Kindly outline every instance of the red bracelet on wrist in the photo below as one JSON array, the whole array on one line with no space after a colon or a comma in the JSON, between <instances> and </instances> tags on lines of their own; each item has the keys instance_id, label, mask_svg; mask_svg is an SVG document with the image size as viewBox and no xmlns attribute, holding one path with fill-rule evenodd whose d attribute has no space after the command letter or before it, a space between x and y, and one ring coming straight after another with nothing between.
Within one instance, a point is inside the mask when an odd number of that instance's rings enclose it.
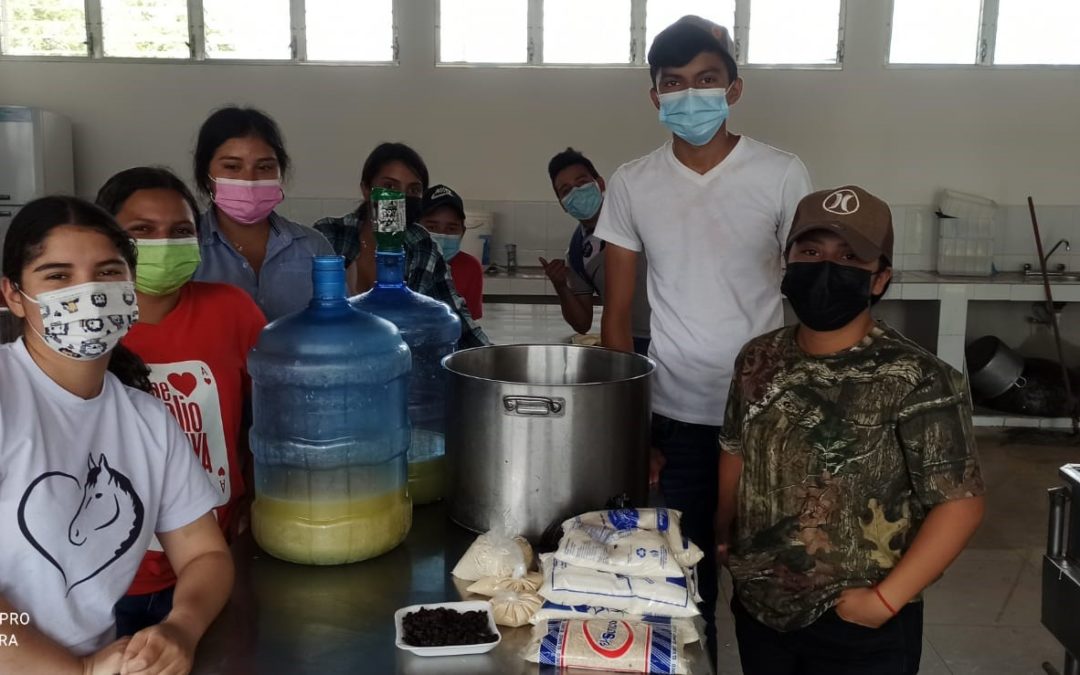
<instances>
[{"instance_id":1,"label":"red bracelet on wrist","mask_svg":"<svg viewBox=\"0 0 1080 675\"><path fill-rule=\"evenodd\" d=\"M880 591L879 587L874 585L873 589L875 593L882 603L890 612L895 617L898 613L886 599Z\"/></svg>"}]
</instances>

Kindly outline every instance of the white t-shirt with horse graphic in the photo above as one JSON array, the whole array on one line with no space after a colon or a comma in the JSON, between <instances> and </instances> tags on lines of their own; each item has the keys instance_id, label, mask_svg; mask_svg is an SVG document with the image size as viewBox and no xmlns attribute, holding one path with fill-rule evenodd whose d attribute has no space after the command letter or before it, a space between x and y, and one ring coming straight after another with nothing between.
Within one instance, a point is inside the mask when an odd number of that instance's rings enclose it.
<instances>
[{"instance_id":1,"label":"white t-shirt with horse graphic","mask_svg":"<svg viewBox=\"0 0 1080 675\"><path fill-rule=\"evenodd\" d=\"M0 595L30 617L31 625L78 655L92 653L114 638L113 606L126 592L155 532L168 532L188 525L212 509L218 500L181 429L165 407L151 395L124 386L111 374L107 374L101 395L87 401L64 390L38 368L20 340L0 347L0 542Z\"/></svg>"}]
</instances>

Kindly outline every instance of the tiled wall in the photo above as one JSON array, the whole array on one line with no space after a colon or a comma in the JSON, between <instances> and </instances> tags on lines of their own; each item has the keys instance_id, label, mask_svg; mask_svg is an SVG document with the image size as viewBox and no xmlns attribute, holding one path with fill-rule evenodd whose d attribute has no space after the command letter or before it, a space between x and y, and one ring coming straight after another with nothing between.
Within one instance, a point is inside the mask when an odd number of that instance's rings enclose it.
<instances>
[{"instance_id":1,"label":"tiled wall","mask_svg":"<svg viewBox=\"0 0 1080 675\"><path fill-rule=\"evenodd\" d=\"M516 243L519 266L536 266L540 256L550 259L563 256L575 224L556 202L471 201L466 203L467 211L489 211L495 213L495 231L492 251L495 264L505 263L505 244ZM894 265L898 270L934 270L936 266L938 224L933 207L912 205L892 206L895 232ZM1016 271L1026 263L1036 263L1035 248L1027 205L1001 207L995 226L995 266L1002 271ZM1039 223L1046 251L1063 237L1077 245L1071 253L1066 253L1063 246L1050 262L1067 264L1070 269L1080 269L1080 206L1050 206L1038 208ZM356 207L357 199L307 199L295 198L286 200L280 210L283 215L303 224L310 224L322 216L343 214Z\"/></svg>"}]
</instances>

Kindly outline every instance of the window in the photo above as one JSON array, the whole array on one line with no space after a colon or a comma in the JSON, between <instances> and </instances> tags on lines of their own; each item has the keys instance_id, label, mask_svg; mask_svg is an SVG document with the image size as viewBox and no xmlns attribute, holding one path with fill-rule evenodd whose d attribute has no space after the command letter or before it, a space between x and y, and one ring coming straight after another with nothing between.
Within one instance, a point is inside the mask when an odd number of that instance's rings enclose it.
<instances>
[{"instance_id":1,"label":"window","mask_svg":"<svg viewBox=\"0 0 1080 675\"><path fill-rule=\"evenodd\" d=\"M439 60L445 63L525 63L529 60L528 39L528 0L439 0Z\"/></svg>"},{"instance_id":2,"label":"window","mask_svg":"<svg viewBox=\"0 0 1080 675\"><path fill-rule=\"evenodd\" d=\"M644 55L646 56L657 34L683 16L688 15L697 15L728 28L734 37L735 13L735 0L648 0L646 7L646 34Z\"/></svg>"},{"instance_id":3,"label":"window","mask_svg":"<svg viewBox=\"0 0 1080 675\"><path fill-rule=\"evenodd\" d=\"M753 0L750 6L750 13L747 62L754 64L827 64L839 62L838 40L841 5L840 0L801 0L794 2L787 0Z\"/></svg>"},{"instance_id":4,"label":"window","mask_svg":"<svg viewBox=\"0 0 1080 675\"><path fill-rule=\"evenodd\" d=\"M972 64L976 63L981 4L981 0L894 0L890 54L890 63L915 64Z\"/></svg>"},{"instance_id":5,"label":"window","mask_svg":"<svg viewBox=\"0 0 1080 675\"><path fill-rule=\"evenodd\" d=\"M889 62L895 64L1052 65L1080 65L1080 43L1075 36L1075 27L1080 21L1080 0L940 0L893 0L894 4Z\"/></svg>"},{"instance_id":6,"label":"window","mask_svg":"<svg viewBox=\"0 0 1080 675\"><path fill-rule=\"evenodd\" d=\"M339 0L305 0L307 59L317 61L389 62L395 60L393 0L350 0L346 3Z\"/></svg>"},{"instance_id":7,"label":"window","mask_svg":"<svg viewBox=\"0 0 1080 675\"><path fill-rule=\"evenodd\" d=\"M84 0L0 0L0 49L4 54L19 55L88 56Z\"/></svg>"},{"instance_id":8,"label":"window","mask_svg":"<svg viewBox=\"0 0 1080 675\"><path fill-rule=\"evenodd\" d=\"M1080 41L1077 37L1077 28L1080 23L1080 3L1076 0L999 0L994 62L1000 64L1080 64Z\"/></svg>"},{"instance_id":9,"label":"window","mask_svg":"<svg viewBox=\"0 0 1080 675\"><path fill-rule=\"evenodd\" d=\"M397 57L396 28L394 21L394 4L411 0L167 0L0 0L0 55L199 60L208 59L375 62L394 62ZM498 0L491 0L488 5L504 5ZM523 7L531 0L520 0Z\"/></svg>"},{"instance_id":10,"label":"window","mask_svg":"<svg viewBox=\"0 0 1080 675\"><path fill-rule=\"evenodd\" d=\"M544 63L611 64L631 62L631 0L543 0L543 59Z\"/></svg>"},{"instance_id":11,"label":"window","mask_svg":"<svg viewBox=\"0 0 1080 675\"><path fill-rule=\"evenodd\" d=\"M203 0L205 33L205 53L208 58L241 59L290 59L292 55L290 0Z\"/></svg>"},{"instance_id":12,"label":"window","mask_svg":"<svg viewBox=\"0 0 1080 675\"><path fill-rule=\"evenodd\" d=\"M101 0L103 43L104 56L117 57L186 58L190 56L187 0Z\"/></svg>"}]
</instances>

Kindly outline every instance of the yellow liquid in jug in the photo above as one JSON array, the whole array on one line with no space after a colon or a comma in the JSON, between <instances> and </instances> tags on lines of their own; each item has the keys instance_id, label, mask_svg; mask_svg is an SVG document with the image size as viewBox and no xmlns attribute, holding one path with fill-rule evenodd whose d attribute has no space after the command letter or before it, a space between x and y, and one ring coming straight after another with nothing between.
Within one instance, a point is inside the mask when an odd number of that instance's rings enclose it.
<instances>
[{"instance_id":1,"label":"yellow liquid in jug","mask_svg":"<svg viewBox=\"0 0 1080 675\"><path fill-rule=\"evenodd\" d=\"M412 501L403 489L370 497L345 500L317 500L294 501L257 496L252 506L252 525L253 535L261 548L275 557L300 564L329 565L348 563L373 558L394 548L404 540L412 524Z\"/></svg>"},{"instance_id":2,"label":"yellow liquid in jug","mask_svg":"<svg viewBox=\"0 0 1080 675\"><path fill-rule=\"evenodd\" d=\"M445 456L441 455L436 457L419 461L410 461L408 467L408 487L410 496L414 504L421 505L432 503L443 498L445 490L444 466L445 462Z\"/></svg>"}]
</instances>

